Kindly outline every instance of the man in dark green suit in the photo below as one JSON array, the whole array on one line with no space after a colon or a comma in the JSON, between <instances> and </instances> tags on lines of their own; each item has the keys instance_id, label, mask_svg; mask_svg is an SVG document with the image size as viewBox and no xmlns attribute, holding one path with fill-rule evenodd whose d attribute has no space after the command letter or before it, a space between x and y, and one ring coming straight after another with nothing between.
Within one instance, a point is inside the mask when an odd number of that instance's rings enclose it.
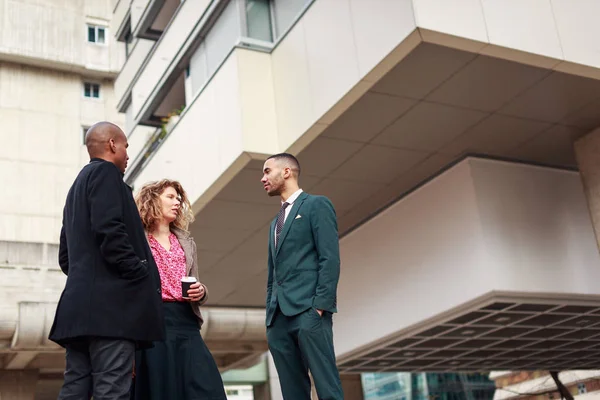
<instances>
[{"instance_id":1,"label":"man in dark green suit","mask_svg":"<svg viewBox=\"0 0 600 400\"><path fill-rule=\"evenodd\" d=\"M310 382L308 371L312 374L319 399L329 399L342 400L344 396L336 363L333 343L332 314L336 312L336 293L340 270L339 244L336 215L332 203L325 197L306 194L297 186L301 166L292 154L282 153L270 157L265 163L261 182L269 196L280 196L282 207L270 226L266 310L267 340L278 372L284 400L310 400Z\"/></svg>"}]
</instances>

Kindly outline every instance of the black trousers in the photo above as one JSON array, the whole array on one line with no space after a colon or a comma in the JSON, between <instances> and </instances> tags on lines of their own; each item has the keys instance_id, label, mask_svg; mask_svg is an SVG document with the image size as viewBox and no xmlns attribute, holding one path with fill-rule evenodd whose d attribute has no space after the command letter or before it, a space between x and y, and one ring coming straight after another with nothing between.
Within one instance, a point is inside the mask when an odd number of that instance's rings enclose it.
<instances>
[{"instance_id":1,"label":"black trousers","mask_svg":"<svg viewBox=\"0 0 600 400\"><path fill-rule=\"evenodd\" d=\"M102 338L95 338L83 338L66 345L66 369L64 375L64 382L57 400L74 400L89 399L93 396L94 400L114 400L129 399L129 395L131 386L135 346L134 342L126 340Z\"/></svg>"}]
</instances>

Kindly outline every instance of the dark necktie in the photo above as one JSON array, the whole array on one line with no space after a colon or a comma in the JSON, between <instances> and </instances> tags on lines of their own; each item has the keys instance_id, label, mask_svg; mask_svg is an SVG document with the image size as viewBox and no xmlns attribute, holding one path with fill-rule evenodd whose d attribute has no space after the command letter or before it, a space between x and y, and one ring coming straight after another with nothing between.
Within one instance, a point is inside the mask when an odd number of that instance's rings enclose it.
<instances>
[{"instance_id":1,"label":"dark necktie","mask_svg":"<svg viewBox=\"0 0 600 400\"><path fill-rule=\"evenodd\" d=\"M280 243L279 242L279 236L282 230L285 220L285 212L286 208L290 205L288 204L290 203L284 202L277 216L276 225L276 244Z\"/></svg>"}]
</instances>

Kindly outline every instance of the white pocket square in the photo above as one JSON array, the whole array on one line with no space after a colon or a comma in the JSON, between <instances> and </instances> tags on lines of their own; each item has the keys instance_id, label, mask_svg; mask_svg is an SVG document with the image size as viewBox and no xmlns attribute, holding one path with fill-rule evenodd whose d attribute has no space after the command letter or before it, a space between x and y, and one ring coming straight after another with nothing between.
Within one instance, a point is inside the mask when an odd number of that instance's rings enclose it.
<instances>
[{"instance_id":1,"label":"white pocket square","mask_svg":"<svg viewBox=\"0 0 600 400\"><path fill-rule=\"evenodd\" d=\"M298 215L294 218L297 219L299 219L303 216L299 215Z\"/></svg>"}]
</instances>

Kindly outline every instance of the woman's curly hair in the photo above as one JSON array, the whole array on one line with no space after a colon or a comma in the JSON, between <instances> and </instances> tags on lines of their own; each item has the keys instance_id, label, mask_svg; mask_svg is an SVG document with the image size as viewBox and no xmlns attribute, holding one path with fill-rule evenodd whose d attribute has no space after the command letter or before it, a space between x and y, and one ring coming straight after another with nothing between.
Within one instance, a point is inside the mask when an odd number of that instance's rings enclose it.
<instances>
[{"instance_id":1,"label":"woman's curly hair","mask_svg":"<svg viewBox=\"0 0 600 400\"><path fill-rule=\"evenodd\" d=\"M189 224L194 221L194 215L187 195L181 184L177 181L162 179L164 180L146 183L139 191L135 199L145 231L152 231L157 223L161 220L162 214L160 200L160 196L168 187L172 187L177 192L180 203L180 211L177 215L176 219L171 223L171 227L175 227L188 232Z\"/></svg>"}]
</instances>

